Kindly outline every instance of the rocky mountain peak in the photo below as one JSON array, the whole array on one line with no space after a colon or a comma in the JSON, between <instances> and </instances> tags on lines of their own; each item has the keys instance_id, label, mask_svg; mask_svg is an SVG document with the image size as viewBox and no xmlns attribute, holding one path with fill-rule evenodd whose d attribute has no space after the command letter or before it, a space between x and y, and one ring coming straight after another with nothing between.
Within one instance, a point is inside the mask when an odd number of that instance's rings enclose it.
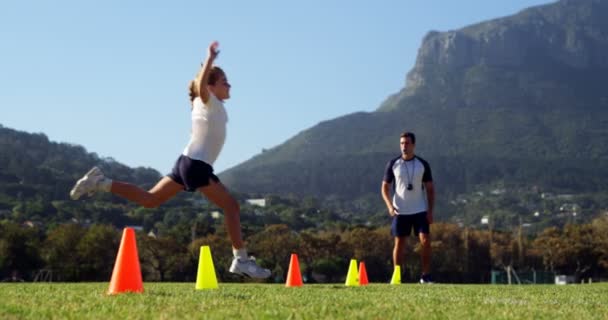
<instances>
[{"instance_id":1,"label":"rocky mountain peak","mask_svg":"<svg viewBox=\"0 0 608 320\"><path fill-rule=\"evenodd\" d=\"M407 76L406 88L411 95L420 87L431 83L436 85L437 71L446 72L461 72L475 66L485 66L494 68L521 69L536 64L556 64L577 69L598 68L608 68L608 56L602 54L608 51L608 0L563 0L550 4L526 9L515 15L483 22L457 30L443 32L431 31L424 38L414 67Z\"/></svg>"}]
</instances>

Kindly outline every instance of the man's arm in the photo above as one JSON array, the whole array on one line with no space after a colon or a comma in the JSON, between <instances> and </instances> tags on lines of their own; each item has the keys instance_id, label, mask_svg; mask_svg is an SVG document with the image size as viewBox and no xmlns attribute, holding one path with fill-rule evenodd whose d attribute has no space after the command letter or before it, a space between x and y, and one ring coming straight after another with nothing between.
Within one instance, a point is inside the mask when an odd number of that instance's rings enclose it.
<instances>
[{"instance_id":1,"label":"man's arm","mask_svg":"<svg viewBox=\"0 0 608 320\"><path fill-rule=\"evenodd\" d=\"M425 190L426 190L427 202L428 209L427 210L427 219L430 225L431 224L433 223L433 211L435 195L434 188L432 181L427 181L429 182L424 182Z\"/></svg>"},{"instance_id":2,"label":"man's arm","mask_svg":"<svg viewBox=\"0 0 608 320\"><path fill-rule=\"evenodd\" d=\"M387 181L383 181L382 184L381 191L382 197L387 207L388 212L391 217L397 214L396 210L393 206L392 202L390 198L390 190L391 184L386 182Z\"/></svg>"},{"instance_id":3,"label":"man's arm","mask_svg":"<svg viewBox=\"0 0 608 320\"><path fill-rule=\"evenodd\" d=\"M196 82L199 86L198 89L199 97L202 99L203 103L207 103L209 99L209 93L207 89L207 83L210 75L210 71L212 66L215 59L219 53L218 49L218 43L214 41L214 42L209 45L208 52L205 62L203 63L201 71L197 75Z\"/></svg>"}]
</instances>

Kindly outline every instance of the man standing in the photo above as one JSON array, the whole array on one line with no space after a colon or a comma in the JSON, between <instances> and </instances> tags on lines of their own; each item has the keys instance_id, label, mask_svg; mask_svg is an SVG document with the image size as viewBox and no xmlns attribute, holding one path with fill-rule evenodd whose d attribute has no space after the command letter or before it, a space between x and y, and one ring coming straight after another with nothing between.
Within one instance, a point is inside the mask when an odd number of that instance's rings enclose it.
<instances>
[{"instance_id":1,"label":"man standing","mask_svg":"<svg viewBox=\"0 0 608 320\"><path fill-rule=\"evenodd\" d=\"M392 218L391 232L395 241L393 252L393 260L394 266L403 266L404 260L404 251L407 238L413 229L415 235L419 237L422 248L421 252L422 272L420 283L432 283L430 272L431 249L430 240L430 226L433 222L434 191L430 166L427 162L414 154L416 138L413 132L404 132L400 137L400 143L401 155L389 161L386 167L381 190L383 199ZM394 194L391 200L391 185L393 185Z\"/></svg>"}]
</instances>

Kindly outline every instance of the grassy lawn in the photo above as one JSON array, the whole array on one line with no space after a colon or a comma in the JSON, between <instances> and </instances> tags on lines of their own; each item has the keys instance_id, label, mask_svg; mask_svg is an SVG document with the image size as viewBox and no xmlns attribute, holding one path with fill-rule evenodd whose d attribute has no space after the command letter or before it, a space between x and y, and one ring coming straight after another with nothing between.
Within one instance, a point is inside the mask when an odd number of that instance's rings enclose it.
<instances>
[{"instance_id":1,"label":"grassy lawn","mask_svg":"<svg viewBox=\"0 0 608 320\"><path fill-rule=\"evenodd\" d=\"M220 283L220 289L199 291L194 290L194 283L144 283L145 293L139 294L105 295L109 283L61 283L43 284L22 283L18 284L0 284L0 319L228 319L452 319L608 319L608 283L560 286L552 285L517 286L497 285L456 285L438 284L430 285L408 284L393 286L386 284L374 284L364 287L346 287L341 284L306 285L299 288L286 288L281 285L257 284L230 284Z\"/></svg>"}]
</instances>

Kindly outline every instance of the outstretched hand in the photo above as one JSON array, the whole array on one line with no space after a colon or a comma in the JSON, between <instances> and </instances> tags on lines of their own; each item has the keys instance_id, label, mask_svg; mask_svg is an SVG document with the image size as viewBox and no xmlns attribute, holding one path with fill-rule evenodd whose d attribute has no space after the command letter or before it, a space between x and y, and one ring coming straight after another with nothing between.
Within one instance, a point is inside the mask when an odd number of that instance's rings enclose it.
<instances>
[{"instance_id":1,"label":"outstretched hand","mask_svg":"<svg viewBox=\"0 0 608 320\"><path fill-rule=\"evenodd\" d=\"M215 60L220 51L218 50L219 46L219 43L216 41L214 41L209 45L208 50L208 56L211 61Z\"/></svg>"}]
</instances>

